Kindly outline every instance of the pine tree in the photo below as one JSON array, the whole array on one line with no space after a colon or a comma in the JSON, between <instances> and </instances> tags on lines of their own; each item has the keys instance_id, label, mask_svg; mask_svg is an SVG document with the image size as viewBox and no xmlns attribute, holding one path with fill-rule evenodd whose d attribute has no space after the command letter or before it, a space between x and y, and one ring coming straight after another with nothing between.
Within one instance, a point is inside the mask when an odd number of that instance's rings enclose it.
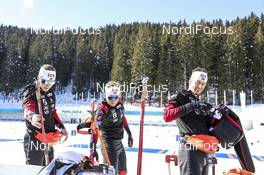
<instances>
[{"instance_id":1,"label":"pine tree","mask_svg":"<svg viewBox=\"0 0 264 175\"><path fill-rule=\"evenodd\" d=\"M252 13L248 18L246 21L246 23L243 29L242 36L243 37L242 39L246 53L245 62L245 72L246 82L245 87L248 95L250 94L250 90L253 90L254 84L257 82L254 82L254 65L259 64L259 62L257 58L255 56L255 46L256 48L254 41L256 33L257 33L259 21L258 17L254 14ZM258 81L257 78L255 78L255 81Z\"/></svg>"},{"instance_id":2,"label":"pine tree","mask_svg":"<svg viewBox=\"0 0 264 175\"><path fill-rule=\"evenodd\" d=\"M61 86L64 87L68 85L69 82L70 84L71 75L73 71L72 69L74 60L76 44L75 40L75 36L72 33L68 32L63 35L62 40L59 44L57 53L61 59L57 60L56 67L57 75L57 79L60 83Z\"/></svg>"},{"instance_id":3,"label":"pine tree","mask_svg":"<svg viewBox=\"0 0 264 175\"><path fill-rule=\"evenodd\" d=\"M230 78L230 82L232 90L233 89L237 91L235 92L240 92L245 90L245 84L246 80L245 75L245 63L244 61L246 56L246 52L242 42L241 34L243 26L245 23L245 19L237 19L237 20L233 22L233 28L234 32L232 35L228 35L227 40L227 50L226 55L228 59L228 66L229 64L228 70Z\"/></svg>"},{"instance_id":4,"label":"pine tree","mask_svg":"<svg viewBox=\"0 0 264 175\"><path fill-rule=\"evenodd\" d=\"M182 75L182 72L180 68L179 58L176 52L177 48L176 44L177 42L177 38L176 36L168 35L162 35L160 45L160 58L157 70L157 79L155 84L158 85L166 85L169 89L169 91L174 93L179 87L177 86L181 86L181 83L183 79L181 79Z\"/></svg>"},{"instance_id":5,"label":"pine tree","mask_svg":"<svg viewBox=\"0 0 264 175\"><path fill-rule=\"evenodd\" d=\"M262 14L260 18L258 29L258 30L255 36L255 42L254 46L255 46L254 50L255 56L255 60L252 66L253 76L253 87L252 89L254 93L254 101L261 102L263 102L264 90L264 47L264 15Z\"/></svg>"},{"instance_id":6,"label":"pine tree","mask_svg":"<svg viewBox=\"0 0 264 175\"><path fill-rule=\"evenodd\" d=\"M74 86L73 93L78 92L78 93L83 92L87 92L90 86L90 81L92 73L92 67L94 63L94 56L92 51L91 53L91 49L88 47L89 37L86 35L84 35L78 34L77 38L76 53L74 64L73 75L73 84Z\"/></svg>"},{"instance_id":7,"label":"pine tree","mask_svg":"<svg viewBox=\"0 0 264 175\"><path fill-rule=\"evenodd\" d=\"M205 55L204 54L206 64L205 67L207 70L209 74L209 79L208 83L210 84L210 88L212 88L218 91L218 95L220 98L222 102L223 100L223 92L224 90L228 90L228 82L227 80L229 77L227 68L228 62L226 55L226 34L220 34L222 33L215 34L211 33L211 34L204 36L202 42L203 48ZM214 21L211 27L215 27L220 31L226 31L228 26L224 26L221 20L217 21Z\"/></svg>"},{"instance_id":8,"label":"pine tree","mask_svg":"<svg viewBox=\"0 0 264 175\"><path fill-rule=\"evenodd\" d=\"M32 82L32 81L34 78L36 79L38 72L41 66L42 65L46 63L47 63L43 58L44 53L42 43L43 35L41 34L32 33L32 37L31 44L29 50L29 57L28 61L29 61L27 73L27 81Z\"/></svg>"},{"instance_id":9,"label":"pine tree","mask_svg":"<svg viewBox=\"0 0 264 175\"><path fill-rule=\"evenodd\" d=\"M125 28L125 26L121 28L115 36L114 49L114 57L112 71L112 76L111 74L112 80L113 80L121 82L130 82L131 76L130 78L131 66L131 57L132 57L129 51L129 45L130 43L129 38L129 34L128 32L129 28Z\"/></svg>"},{"instance_id":10,"label":"pine tree","mask_svg":"<svg viewBox=\"0 0 264 175\"><path fill-rule=\"evenodd\" d=\"M178 76L181 80L182 79L184 89L187 89L188 85L189 78L191 74L192 69L198 65L192 65L196 63L194 49L195 51L195 40L194 35L184 34L180 34L178 38L177 43L175 43L176 47L176 52L179 59L179 62L180 64L178 68L181 70L182 74ZM179 28L180 27L186 27L187 25L185 21L178 23Z\"/></svg>"},{"instance_id":11,"label":"pine tree","mask_svg":"<svg viewBox=\"0 0 264 175\"><path fill-rule=\"evenodd\" d=\"M114 33L116 26L112 26L108 25L106 27L102 29L102 31L100 35L95 35L92 39L91 43L92 42L91 46L95 55L95 59L94 63L95 63L93 70L95 71L93 73L94 77L94 82L103 83L109 81L111 78L111 72L113 60L113 49L114 37Z\"/></svg>"},{"instance_id":12,"label":"pine tree","mask_svg":"<svg viewBox=\"0 0 264 175\"><path fill-rule=\"evenodd\" d=\"M1 56L5 56L2 63L4 65L1 70L2 78L1 82L3 83L2 88L7 94L19 89L26 83L24 83L25 79L25 76L18 76L24 74L26 66L25 63L25 56L27 56L28 46L28 39L26 36L27 34L25 30L20 29L16 27L13 27L9 32L5 32L4 36L6 45L4 48L4 52Z\"/></svg>"},{"instance_id":13,"label":"pine tree","mask_svg":"<svg viewBox=\"0 0 264 175\"><path fill-rule=\"evenodd\" d=\"M2 24L0 27L0 80L4 79L4 71L3 73L4 65L4 61L6 58L6 47L4 37L4 31L6 30L4 26ZM2 83L0 83L0 91L3 91L4 89L4 84Z\"/></svg>"},{"instance_id":14,"label":"pine tree","mask_svg":"<svg viewBox=\"0 0 264 175\"><path fill-rule=\"evenodd\" d=\"M151 36L150 29L150 25L151 24L148 23L144 24L140 24L139 29L138 38L137 36L136 44L133 55L132 60L131 78L133 79L137 79L145 75L149 77L150 79L149 83L152 83L154 78L152 71L154 67L153 63L154 59L155 59L153 55L154 51L153 39Z\"/></svg>"},{"instance_id":15,"label":"pine tree","mask_svg":"<svg viewBox=\"0 0 264 175\"><path fill-rule=\"evenodd\" d=\"M264 88L264 65L263 61L264 39L264 17L263 13L260 18L253 13L248 17L226 22L226 27L233 27L233 34L205 34L203 30L196 34L190 34L162 35L161 24L141 23L122 24L118 26L112 25L107 25L101 28L101 34L81 34L77 35L70 32L57 35L51 32L45 34L33 32L29 29L25 29L12 26L0 26L0 91L5 91L9 93L20 88L26 84L31 82L36 77L41 65L46 63L53 64L57 70L57 77L59 88L66 86L72 79L74 84L73 92L80 92L90 90L95 87L95 83L103 83L111 79L123 82L127 82L145 75L151 78L149 83L155 85L163 84L168 85L170 91L174 92L187 87L189 78L191 74L191 70L197 66L206 68L209 73L209 88L217 89L221 98L224 90L246 91L248 96L251 89L254 93L254 99L258 101L263 100ZM220 20L209 22L202 20L198 23L187 24L185 21L177 23L169 23L173 26L184 27L199 25L211 28L214 26L218 28L224 28L224 23Z\"/></svg>"}]
</instances>

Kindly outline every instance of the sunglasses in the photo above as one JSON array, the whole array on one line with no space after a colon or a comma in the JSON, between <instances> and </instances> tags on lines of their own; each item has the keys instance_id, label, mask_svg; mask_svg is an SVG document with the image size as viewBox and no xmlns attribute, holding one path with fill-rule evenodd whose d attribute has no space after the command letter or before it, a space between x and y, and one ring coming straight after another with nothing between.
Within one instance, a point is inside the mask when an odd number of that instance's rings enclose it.
<instances>
[{"instance_id":1,"label":"sunglasses","mask_svg":"<svg viewBox=\"0 0 264 175\"><path fill-rule=\"evenodd\" d=\"M115 101L120 97L116 96L109 96L108 99L111 100Z\"/></svg>"},{"instance_id":2,"label":"sunglasses","mask_svg":"<svg viewBox=\"0 0 264 175\"><path fill-rule=\"evenodd\" d=\"M55 84L55 81L53 81L41 79L41 84L45 85L52 86Z\"/></svg>"}]
</instances>

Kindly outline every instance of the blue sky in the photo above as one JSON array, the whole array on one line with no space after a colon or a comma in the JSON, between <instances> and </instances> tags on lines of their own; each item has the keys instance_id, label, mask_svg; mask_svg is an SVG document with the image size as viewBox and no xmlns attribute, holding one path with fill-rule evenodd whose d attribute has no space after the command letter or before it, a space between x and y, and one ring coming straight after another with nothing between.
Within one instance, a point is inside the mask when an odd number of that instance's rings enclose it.
<instances>
[{"instance_id":1,"label":"blue sky","mask_svg":"<svg viewBox=\"0 0 264 175\"><path fill-rule=\"evenodd\" d=\"M205 0L125 0L2 0L0 7L0 24L9 25L16 25L20 27L49 28L53 27L58 28L62 28L67 26L73 28L79 26L84 28L89 27L94 27L103 26L107 24L114 24L137 22L144 22L148 21L153 22L177 22L184 19L188 22L197 21L204 19L210 21L214 19L232 20L238 17L248 16L252 11L259 16L264 10L264 0L223 0L219 1Z\"/></svg>"}]
</instances>

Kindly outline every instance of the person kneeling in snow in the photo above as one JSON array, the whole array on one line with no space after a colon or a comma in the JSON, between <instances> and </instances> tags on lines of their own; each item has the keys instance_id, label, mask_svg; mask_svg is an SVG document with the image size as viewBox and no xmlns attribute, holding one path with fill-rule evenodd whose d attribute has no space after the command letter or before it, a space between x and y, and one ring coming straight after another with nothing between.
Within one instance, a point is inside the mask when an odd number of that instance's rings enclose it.
<instances>
[{"instance_id":1,"label":"person kneeling in snow","mask_svg":"<svg viewBox=\"0 0 264 175\"><path fill-rule=\"evenodd\" d=\"M23 102L24 116L27 130L24 139L24 150L26 158L26 164L45 166L45 162L49 162L53 159L54 155L54 150L52 144L58 142L61 137L64 136L66 141L68 134L56 111L55 106L55 97L53 85L55 84L56 74L55 68L52 65L46 64L41 67L36 81L32 84L26 86L23 92ZM40 94L40 102L42 107L42 111L43 117L40 115L37 95L38 91ZM48 159L50 160L45 160L44 150L48 150ZM45 132L44 137L42 134L42 121L43 119ZM56 125L60 130L55 129Z\"/></svg>"},{"instance_id":2,"label":"person kneeling in snow","mask_svg":"<svg viewBox=\"0 0 264 175\"><path fill-rule=\"evenodd\" d=\"M110 165L114 166L115 170L118 175L126 175L127 172L126 155L124 147L122 141L124 133L124 128L128 135L128 146L131 147L133 146L133 139L132 134L129 128L126 118L124 114L124 108L122 104L119 100L120 92L120 86L118 82L111 81L106 84L105 89L105 94L106 98L101 102L99 104L96 111L95 116L95 120L101 131L102 138L110 161ZM104 155L105 160L107 155Z\"/></svg>"}]
</instances>

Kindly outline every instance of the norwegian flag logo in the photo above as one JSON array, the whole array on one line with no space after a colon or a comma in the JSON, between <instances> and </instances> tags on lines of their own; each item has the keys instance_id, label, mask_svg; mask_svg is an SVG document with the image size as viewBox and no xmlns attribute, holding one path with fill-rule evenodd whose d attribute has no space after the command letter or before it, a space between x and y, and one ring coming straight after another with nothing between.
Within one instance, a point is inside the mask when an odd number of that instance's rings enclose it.
<instances>
[{"instance_id":1,"label":"norwegian flag logo","mask_svg":"<svg viewBox=\"0 0 264 175\"><path fill-rule=\"evenodd\" d=\"M55 76L54 74L48 73L48 76L49 80L53 80Z\"/></svg>"},{"instance_id":2,"label":"norwegian flag logo","mask_svg":"<svg viewBox=\"0 0 264 175\"><path fill-rule=\"evenodd\" d=\"M201 74L201 79L204 80L208 77L204 74Z\"/></svg>"}]
</instances>

